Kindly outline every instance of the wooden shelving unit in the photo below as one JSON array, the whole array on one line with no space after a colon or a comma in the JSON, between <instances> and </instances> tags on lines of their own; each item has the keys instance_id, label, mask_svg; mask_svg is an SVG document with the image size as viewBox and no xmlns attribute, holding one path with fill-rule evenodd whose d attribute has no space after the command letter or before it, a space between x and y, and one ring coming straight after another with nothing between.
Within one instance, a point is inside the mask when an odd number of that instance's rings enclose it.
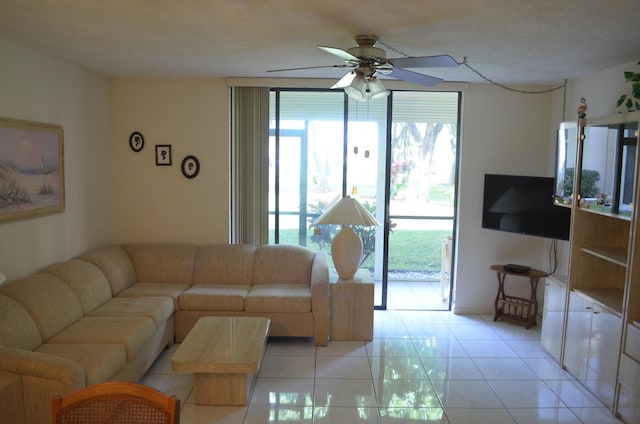
<instances>
[{"instance_id":1,"label":"wooden shelving unit","mask_svg":"<svg viewBox=\"0 0 640 424\"><path fill-rule=\"evenodd\" d=\"M563 345L563 338L565 317L566 313L567 291L567 275L553 275L545 279L544 299L542 315L541 344L548 353L559 362L561 361Z\"/></svg>"},{"instance_id":2,"label":"wooden shelving unit","mask_svg":"<svg viewBox=\"0 0 640 424\"><path fill-rule=\"evenodd\" d=\"M634 206L639 200L637 147L640 111L608 117L580 120L577 126L576 155L571 202L572 212L569 267L566 283L562 345L561 349L552 344L554 357L560 351L561 364L626 422L640 422L640 238L637 226L639 215ZM583 196L589 184L597 184L602 193ZM555 283L554 287L557 294L563 289L563 283ZM550 322L557 326L559 305L555 307L556 319ZM600 174L600 180L593 182L594 170ZM546 332L543 319L543 339ZM593 180L583 179L583 174ZM563 192L563 203L567 202Z\"/></svg>"},{"instance_id":3,"label":"wooden shelving unit","mask_svg":"<svg viewBox=\"0 0 640 424\"><path fill-rule=\"evenodd\" d=\"M609 308L613 314L621 317L623 305L623 297L624 293L623 290L613 288L589 287L588 288L576 289L576 291L591 299L595 303L603 307Z\"/></svg>"},{"instance_id":4,"label":"wooden shelving unit","mask_svg":"<svg viewBox=\"0 0 640 424\"><path fill-rule=\"evenodd\" d=\"M640 229L637 225L640 218L639 208L634 208L631 218L632 228L629 246L629 255L627 263L627 282L624 305L624 328L622 342L622 352L620 356L619 376L617 390L616 414L626 422L632 423L640 422ZM640 199L640 185L638 181L639 170L636 170L636 182L634 190L634 199L637 203Z\"/></svg>"},{"instance_id":5,"label":"wooden shelving unit","mask_svg":"<svg viewBox=\"0 0 640 424\"><path fill-rule=\"evenodd\" d=\"M625 267L627 266L628 254L627 249L622 248L610 247L584 247L580 249L588 254L590 254L594 256L613 263L620 266Z\"/></svg>"}]
</instances>

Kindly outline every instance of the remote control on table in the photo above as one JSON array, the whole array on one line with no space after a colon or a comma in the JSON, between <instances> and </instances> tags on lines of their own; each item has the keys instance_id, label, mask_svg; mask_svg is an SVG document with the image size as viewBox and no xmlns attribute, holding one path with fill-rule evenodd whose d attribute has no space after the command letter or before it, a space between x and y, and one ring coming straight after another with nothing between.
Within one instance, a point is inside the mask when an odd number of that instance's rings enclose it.
<instances>
[{"instance_id":1,"label":"remote control on table","mask_svg":"<svg viewBox=\"0 0 640 424\"><path fill-rule=\"evenodd\" d=\"M505 264L504 267L505 271L520 273L526 273L530 271L532 267L522 265L514 264Z\"/></svg>"}]
</instances>

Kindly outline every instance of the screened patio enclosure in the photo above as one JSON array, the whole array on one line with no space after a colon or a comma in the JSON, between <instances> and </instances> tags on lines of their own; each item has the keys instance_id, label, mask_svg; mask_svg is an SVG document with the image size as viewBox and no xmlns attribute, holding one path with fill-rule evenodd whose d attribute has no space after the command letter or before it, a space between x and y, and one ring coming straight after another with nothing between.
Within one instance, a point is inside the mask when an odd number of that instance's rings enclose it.
<instances>
[{"instance_id":1,"label":"screened patio enclosure","mask_svg":"<svg viewBox=\"0 0 640 424\"><path fill-rule=\"evenodd\" d=\"M375 307L385 309L449 309L453 264L457 170L457 153L460 92L427 92L393 91L387 98L365 102L352 101L342 91L275 89L270 92L269 181L269 243L296 244L327 252L331 262L330 249L332 237L340 230L337 226L312 226L314 220L325 210L344 195L351 195L371 211L381 225L377 227L355 229L363 240L364 252L360 267L368 270L376 284Z\"/></svg>"}]
</instances>

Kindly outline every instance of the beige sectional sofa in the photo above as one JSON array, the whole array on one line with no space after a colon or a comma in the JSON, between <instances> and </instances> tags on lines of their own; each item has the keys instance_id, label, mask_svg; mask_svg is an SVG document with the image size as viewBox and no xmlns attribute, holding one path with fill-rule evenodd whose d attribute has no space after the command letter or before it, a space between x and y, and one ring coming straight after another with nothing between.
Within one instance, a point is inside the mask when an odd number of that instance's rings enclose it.
<instances>
[{"instance_id":1,"label":"beige sectional sofa","mask_svg":"<svg viewBox=\"0 0 640 424\"><path fill-rule=\"evenodd\" d=\"M138 381L166 347L183 339L201 316L263 316L271 319L270 335L312 337L316 345L326 345L328 340L329 314L329 275L326 255L298 246L272 245L257 247L247 245L125 244L104 247L64 262L51 265L27 277L0 285L0 374L15 375L21 388L25 423L48 423L50 419L50 404L53 397L99 382L117 380Z\"/></svg>"},{"instance_id":2,"label":"beige sectional sofa","mask_svg":"<svg viewBox=\"0 0 640 424\"><path fill-rule=\"evenodd\" d=\"M257 248L246 245L214 245L201 248L197 255L192 286L180 295L175 317L176 329L176 341L181 342L198 319L204 316L260 316L271 318L270 336L313 336L316 345L326 345L328 338L329 314L329 281L327 258L325 254L318 254L308 249L283 245L274 245Z\"/></svg>"}]
</instances>

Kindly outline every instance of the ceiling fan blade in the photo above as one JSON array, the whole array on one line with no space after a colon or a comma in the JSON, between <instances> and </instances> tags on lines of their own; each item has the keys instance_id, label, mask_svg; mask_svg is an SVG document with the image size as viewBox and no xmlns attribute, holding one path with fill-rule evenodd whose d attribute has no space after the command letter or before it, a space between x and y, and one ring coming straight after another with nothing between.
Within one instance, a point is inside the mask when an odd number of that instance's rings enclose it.
<instances>
[{"instance_id":1,"label":"ceiling fan blade","mask_svg":"<svg viewBox=\"0 0 640 424\"><path fill-rule=\"evenodd\" d=\"M344 88L351 85L351 84L356 77L357 76L355 72L349 72L344 76L336 83L331 87L331 89L342 88Z\"/></svg>"},{"instance_id":2,"label":"ceiling fan blade","mask_svg":"<svg viewBox=\"0 0 640 424\"><path fill-rule=\"evenodd\" d=\"M282 72L287 71L304 70L311 69L332 68L351 68L354 66L346 64L342 64L344 65L330 65L322 66L300 67L292 68L278 69L268 70L265 72Z\"/></svg>"},{"instance_id":3,"label":"ceiling fan blade","mask_svg":"<svg viewBox=\"0 0 640 424\"><path fill-rule=\"evenodd\" d=\"M425 86L432 86L444 81L440 78L435 77L414 72L399 68L394 68L388 75L394 78L418 84Z\"/></svg>"},{"instance_id":4,"label":"ceiling fan blade","mask_svg":"<svg viewBox=\"0 0 640 424\"><path fill-rule=\"evenodd\" d=\"M419 68L442 67L456 67L460 65L454 58L448 55L441 55L437 56L411 57L388 59L394 66L406 68Z\"/></svg>"},{"instance_id":5,"label":"ceiling fan blade","mask_svg":"<svg viewBox=\"0 0 640 424\"><path fill-rule=\"evenodd\" d=\"M344 50L338 48L323 46L317 46L317 47L326 52L334 55L346 61L353 61L358 62L361 60L360 59L348 52Z\"/></svg>"}]
</instances>

